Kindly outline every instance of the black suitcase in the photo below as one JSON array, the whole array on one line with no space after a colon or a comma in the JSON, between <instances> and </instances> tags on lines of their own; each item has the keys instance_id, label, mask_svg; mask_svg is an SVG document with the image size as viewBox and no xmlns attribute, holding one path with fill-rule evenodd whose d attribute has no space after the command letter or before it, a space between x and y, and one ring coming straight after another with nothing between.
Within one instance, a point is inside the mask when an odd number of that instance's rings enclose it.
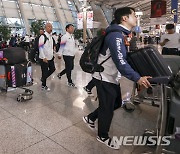
<instances>
[{"instance_id":1,"label":"black suitcase","mask_svg":"<svg viewBox=\"0 0 180 154\"><path fill-rule=\"evenodd\" d=\"M132 68L136 71L142 76L149 76L156 77L167 76L171 76L172 74L172 72L170 68L164 60L162 56L158 51L156 48L150 46L143 48L139 49L135 52L132 52L128 53L127 58L128 63L130 64Z\"/></svg>"},{"instance_id":2,"label":"black suitcase","mask_svg":"<svg viewBox=\"0 0 180 154\"><path fill-rule=\"evenodd\" d=\"M26 61L26 62L18 64L12 65L6 65L7 79L7 83L8 87L21 87L26 85L30 83L32 83L32 72L31 63Z\"/></svg>"},{"instance_id":3,"label":"black suitcase","mask_svg":"<svg viewBox=\"0 0 180 154\"><path fill-rule=\"evenodd\" d=\"M0 59L7 59L7 60L6 64L11 65L12 65L24 62L26 61L26 55L25 51L26 52L23 48L17 47L9 47L11 48L0 49Z\"/></svg>"}]
</instances>

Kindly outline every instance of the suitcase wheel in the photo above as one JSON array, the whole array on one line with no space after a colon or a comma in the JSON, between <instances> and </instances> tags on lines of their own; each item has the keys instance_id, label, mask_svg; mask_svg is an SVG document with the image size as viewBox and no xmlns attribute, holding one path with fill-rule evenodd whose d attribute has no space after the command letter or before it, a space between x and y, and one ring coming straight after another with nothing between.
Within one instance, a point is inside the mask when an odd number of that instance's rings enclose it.
<instances>
[{"instance_id":1,"label":"suitcase wheel","mask_svg":"<svg viewBox=\"0 0 180 154\"><path fill-rule=\"evenodd\" d=\"M28 94L33 95L33 91L28 89L25 89L25 94Z\"/></svg>"},{"instance_id":2,"label":"suitcase wheel","mask_svg":"<svg viewBox=\"0 0 180 154\"><path fill-rule=\"evenodd\" d=\"M141 104L138 100L134 100L133 103L134 105L138 105Z\"/></svg>"},{"instance_id":3,"label":"suitcase wheel","mask_svg":"<svg viewBox=\"0 0 180 154\"><path fill-rule=\"evenodd\" d=\"M126 112L130 112L130 113L134 111L135 109L135 105L134 104L130 102L125 102L127 103L123 104L123 108Z\"/></svg>"},{"instance_id":4,"label":"suitcase wheel","mask_svg":"<svg viewBox=\"0 0 180 154\"><path fill-rule=\"evenodd\" d=\"M30 86L33 85L33 78L32 81L27 83L26 86Z\"/></svg>"},{"instance_id":5,"label":"suitcase wheel","mask_svg":"<svg viewBox=\"0 0 180 154\"><path fill-rule=\"evenodd\" d=\"M29 93L29 89L27 89L26 88L25 93Z\"/></svg>"},{"instance_id":6,"label":"suitcase wheel","mask_svg":"<svg viewBox=\"0 0 180 154\"><path fill-rule=\"evenodd\" d=\"M24 99L21 94L17 97L17 101L19 102L23 102L24 100Z\"/></svg>"},{"instance_id":7,"label":"suitcase wheel","mask_svg":"<svg viewBox=\"0 0 180 154\"><path fill-rule=\"evenodd\" d=\"M0 89L0 92L5 93L7 93L7 89Z\"/></svg>"}]
</instances>

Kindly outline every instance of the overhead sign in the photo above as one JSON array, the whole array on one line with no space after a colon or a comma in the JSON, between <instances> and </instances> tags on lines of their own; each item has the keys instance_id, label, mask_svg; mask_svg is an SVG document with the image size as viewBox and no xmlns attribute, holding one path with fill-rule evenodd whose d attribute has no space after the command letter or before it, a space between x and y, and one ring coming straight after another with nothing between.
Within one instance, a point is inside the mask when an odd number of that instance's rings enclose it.
<instances>
[{"instance_id":1,"label":"overhead sign","mask_svg":"<svg viewBox=\"0 0 180 154\"><path fill-rule=\"evenodd\" d=\"M165 24L166 24L166 20L167 21L165 17L160 17L162 18L151 18L150 21L151 26L152 25Z\"/></svg>"},{"instance_id":2,"label":"overhead sign","mask_svg":"<svg viewBox=\"0 0 180 154\"><path fill-rule=\"evenodd\" d=\"M83 29L83 12L81 12L77 14L77 29Z\"/></svg>"},{"instance_id":3,"label":"overhead sign","mask_svg":"<svg viewBox=\"0 0 180 154\"><path fill-rule=\"evenodd\" d=\"M174 23L177 23L178 18L177 14L178 10L178 0L171 0L171 14L175 15L174 16Z\"/></svg>"},{"instance_id":4,"label":"overhead sign","mask_svg":"<svg viewBox=\"0 0 180 154\"><path fill-rule=\"evenodd\" d=\"M92 29L93 27L93 11L87 11L87 28Z\"/></svg>"},{"instance_id":5,"label":"overhead sign","mask_svg":"<svg viewBox=\"0 0 180 154\"><path fill-rule=\"evenodd\" d=\"M86 17L87 21L86 19L87 23L87 28L92 29L94 27L93 24L93 11L87 11L86 13L87 19ZM81 12L77 14L77 29L83 29L83 12Z\"/></svg>"},{"instance_id":6,"label":"overhead sign","mask_svg":"<svg viewBox=\"0 0 180 154\"><path fill-rule=\"evenodd\" d=\"M180 24L177 24L176 27L176 32L179 33L180 33Z\"/></svg>"},{"instance_id":7,"label":"overhead sign","mask_svg":"<svg viewBox=\"0 0 180 154\"><path fill-rule=\"evenodd\" d=\"M135 12L135 15L140 16L144 15L143 14L143 12L142 11L139 11Z\"/></svg>"},{"instance_id":8,"label":"overhead sign","mask_svg":"<svg viewBox=\"0 0 180 154\"><path fill-rule=\"evenodd\" d=\"M151 1L151 18L154 18L161 17L161 16L166 14L166 1L162 0L153 0L155 1Z\"/></svg>"}]
</instances>

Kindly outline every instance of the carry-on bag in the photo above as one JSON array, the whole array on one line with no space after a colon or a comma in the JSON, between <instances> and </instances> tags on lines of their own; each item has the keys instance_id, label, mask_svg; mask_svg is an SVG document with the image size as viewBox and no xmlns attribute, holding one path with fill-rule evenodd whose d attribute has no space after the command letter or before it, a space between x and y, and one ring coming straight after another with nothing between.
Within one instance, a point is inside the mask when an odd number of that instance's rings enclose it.
<instances>
[{"instance_id":1,"label":"carry-on bag","mask_svg":"<svg viewBox=\"0 0 180 154\"><path fill-rule=\"evenodd\" d=\"M8 48L0 49L0 62L2 58L3 59L4 59L8 60L6 62L6 64L11 65L12 65L24 62L26 61L26 56L25 52L26 52L23 48L17 47L12 47Z\"/></svg>"}]
</instances>

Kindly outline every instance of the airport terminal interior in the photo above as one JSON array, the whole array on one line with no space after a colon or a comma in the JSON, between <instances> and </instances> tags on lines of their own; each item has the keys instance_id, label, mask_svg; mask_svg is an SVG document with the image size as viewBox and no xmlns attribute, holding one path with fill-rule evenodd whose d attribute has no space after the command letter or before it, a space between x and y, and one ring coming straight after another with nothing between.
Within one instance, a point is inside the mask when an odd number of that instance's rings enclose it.
<instances>
[{"instance_id":1,"label":"airport terminal interior","mask_svg":"<svg viewBox=\"0 0 180 154\"><path fill-rule=\"evenodd\" d=\"M8 87L7 92L0 92L0 154L154 154L167 153L161 151L162 147L143 145L135 145L131 144L132 138L136 136L143 137L146 130L153 131L157 131L159 124L158 118L162 110L162 88L158 85L153 86L153 92L148 93L145 89L142 93L141 96L137 97L137 102L130 102L133 94L135 98L138 91L134 93L135 83L122 76L120 80L122 96L124 102L130 103L130 108L123 106L114 111L113 117L109 133L109 137L130 137L128 144L121 144L119 150L112 149L101 143L96 140L98 130L92 131L83 120L83 116L87 115L93 111L98 107L98 98L95 86L92 90L92 94L87 93L84 88L92 78L91 74L82 71L79 62L81 56L87 43L103 29L107 28L113 19L113 13L117 8L126 7L134 7L136 11L141 12L138 16L138 28L133 30L138 34L137 47L142 48L148 45L154 46L161 55L163 47L159 44L161 35L165 33L165 25L168 23L174 23L174 16L171 12L171 4L173 0L165 0L166 4L166 13L160 18L151 18L151 0L145 0L143 1L137 0L72 0L0 0L0 26L7 25L11 30L10 34L12 38L16 35L22 39L26 35L31 35L30 41L36 37L31 27L33 23L39 20L44 23L50 22L53 28L52 33L65 35L65 28L67 24L74 24L75 30L80 26L81 37L76 39L74 66L72 73L72 79L76 87L71 87L67 85L67 78L65 74L61 79L57 78L58 73L63 70L65 66L63 58L59 59L56 53L54 53L55 59L54 58L56 71L47 79L47 85L50 89L50 91L41 90L41 68L39 63L32 61L33 85L24 87L33 91L33 95L32 99L23 101L17 101L17 96L25 90L18 87L16 88ZM92 28L87 28L86 32L86 36L83 36L83 31L81 25L77 22L78 18L78 13L82 12L84 6L88 9L85 11L93 11L93 23ZM180 147L180 140L169 149L171 152ZM29 58L29 53L33 45L29 48L25 48L27 60ZM178 16L177 14L176 33L180 32ZM7 48L11 38L5 41L1 32L1 42L6 41ZM180 125L176 124L177 131L180 135ZM180 1L177 1L178 8ZM95 125L99 125L96 120Z\"/></svg>"}]
</instances>

